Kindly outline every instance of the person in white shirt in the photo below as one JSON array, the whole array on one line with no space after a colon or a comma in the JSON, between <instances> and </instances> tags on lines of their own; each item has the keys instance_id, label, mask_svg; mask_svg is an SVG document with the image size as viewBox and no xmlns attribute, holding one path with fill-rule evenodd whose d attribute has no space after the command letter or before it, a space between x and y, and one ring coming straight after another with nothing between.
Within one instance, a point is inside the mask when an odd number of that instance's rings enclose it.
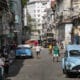
<instances>
[{"instance_id":1,"label":"person in white shirt","mask_svg":"<svg viewBox=\"0 0 80 80\"><path fill-rule=\"evenodd\" d=\"M1 52L0 55L0 66L4 66L5 62L5 58L3 58Z\"/></svg>"},{"instance_id":2,"label":"person in white shirt","mask_svg":"<svg viewBox=\"0 0 80 80\"><path fill-rule=\"evenodd\" d=\"M40 55L41 48L38 44L36 47L36 54L38 58Z\"/></svg>"}]
</instances>

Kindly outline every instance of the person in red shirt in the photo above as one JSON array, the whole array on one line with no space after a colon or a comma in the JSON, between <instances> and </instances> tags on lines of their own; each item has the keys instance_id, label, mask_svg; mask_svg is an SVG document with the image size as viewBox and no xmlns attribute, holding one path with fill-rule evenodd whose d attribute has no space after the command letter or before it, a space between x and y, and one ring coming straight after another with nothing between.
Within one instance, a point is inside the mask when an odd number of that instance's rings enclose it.
<instances>
[{"instance_id":1,"label":"person in red shirt","mask_svg":"<svg viewBox=\"0 0 80 80\"><path fill-rule=\"evenodd\" d=\"M37 46L39 44L38 41L34 41L34 45Z\"/></svg>"}]
</instances>

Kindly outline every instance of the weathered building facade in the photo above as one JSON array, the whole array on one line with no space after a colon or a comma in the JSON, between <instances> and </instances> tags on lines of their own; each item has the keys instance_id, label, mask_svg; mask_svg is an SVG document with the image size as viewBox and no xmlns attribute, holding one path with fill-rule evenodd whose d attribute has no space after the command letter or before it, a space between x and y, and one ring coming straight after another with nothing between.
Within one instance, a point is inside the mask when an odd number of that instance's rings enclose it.
<instances>
[{"instance_id":1,"label":"weathered building facade","mask_svg":"<svg viewBox=\"0 0 80 80\"><path fill-rule=\"evenodd\" d=\"M74 25L73 29L73 33L72 33L74 40L75 43L80 44L80 0L72 0L72 17L73 27Z\"/></svg>"},{"instance_id":2,"label":"weathered building facade","mask_svg":"<svg viewBox=\"0 0 80 80\"><path fill-rule=\"evenodd\" d=\"M55 25L56 29L56 37L57 35L56 39L60 41L64 41L66 43L64 44L73 43L79 43L80 41L79 40L79 36L80 30L79 32L80 28L80 25L79 27L80 23L79 24L80 18L79 20L80 16L80 9L79 11L80 7L80 0L55 0L55 4L52 8L54 13L54 18L55 16L54 20L53 25Z\"/></svg>"},{"instance_id":3,"label":"weathered building facade","mask_svg":"<svg viewBox=\"0 0 80 80\"><path fill-rule=\"evenodd\" d=\"M71 11L70 10L71 6L71 2L70 1L72 0L66 0L60 1L62 0L57 0L56 3L56 10L57 18L56 18L58 21L57 26L56 26L58 30L58 36L57 40L62 41L66 42L64 43L67 44L71 42L71 36L70 35L72 27L71 16ZM67 30L67 28L68 28L68 29Z\"/></svg>"},{"instance_id":4,"label":"weathered building facade","mask_svg":"<svg viewBox=\"0 0 80 80\"><path fill-rule=\"evenodd\" d=\"M13 25L11 25L13 29L12 31L14 34L14 40L17 44L21 44L22 42L22 21L23 23L22 18L22 5L21 0L9 0L10 6L9 5L12 15L13 13L14 18Z\"/></svg>"},{"instance_id":5,"label":"weathered building facade","mask_svg":"<svg viewBox=\"0 0 80 80\"><path fill-rule=\"evenodd\" d=\"M16 42L19 44L23 43L22 42L22 13L21 0L16 0L18 1L14 0L0 0L0 47L3 46L7 46L5 45L11 44L15 41Z\"/></svg>"},{"instance_id":6,"label":"weathered building facade","mask_svg":"<svg viewBox=\"0 0 80 80\"><path fill-rule=\"evenodd\" d=\"M10 25L9 25L12 19L12 15L9 8L9 4L8 0L0 0L0 47L4 45L7 45L9 43L9 39L10 29Z\"/></svg>"}]
</instances>

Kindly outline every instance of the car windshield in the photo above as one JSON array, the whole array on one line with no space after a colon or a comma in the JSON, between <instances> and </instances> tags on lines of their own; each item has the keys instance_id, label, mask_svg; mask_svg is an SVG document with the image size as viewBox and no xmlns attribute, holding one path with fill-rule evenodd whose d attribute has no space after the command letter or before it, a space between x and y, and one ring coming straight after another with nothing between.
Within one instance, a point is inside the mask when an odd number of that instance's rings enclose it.
<instances>
[{"instance_id":1,"label":"car windshield","mask_svg":"<svg viewBox=\"0 0 80 80\"><path fill-rule=\"evenodd\" d=\"M71 50L70 52L70 56L80 56L80 51L78 50Z\"/></svg>"}]
</instances>

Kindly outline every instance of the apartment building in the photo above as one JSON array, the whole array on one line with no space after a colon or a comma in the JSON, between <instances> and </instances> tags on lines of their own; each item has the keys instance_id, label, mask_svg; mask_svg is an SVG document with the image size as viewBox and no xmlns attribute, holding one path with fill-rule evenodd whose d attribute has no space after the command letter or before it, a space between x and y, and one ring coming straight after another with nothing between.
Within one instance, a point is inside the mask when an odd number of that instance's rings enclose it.
<instances>
[{"instance_id":1,"label":"apartment building","mask_svg":"<svg viewBox=\"0 0 80 80\"><path fill-rule=\"evenodd\" d=\"M53 24L55 24L57 35L56 33L57 38L55 39L62 41L64 41L66 45L67 44L72 42L73 43L80 43L79 39L80 35L80 25L79 27L80 23L80 0L55 0L56 4L54 5L57 7L53 7L54 13L55 13L54 16L55 18L53 19L55 19Z\"/></svg>"},{"instance_id":2,"label":"apartment building","mask_svg":"<svg viewBox=\"0 0 80 80\"><path fill-rule=\"evenodd\" d=\"M43 22L43 17L46 13L44 10L48 7L50 6L47 4L48 0L30 0L27 4L27 8L28 12L31 16L32 19L34 19L35 26L34 24L32 28L34 30L36 30L36 32L33 32L35 33L33 34L38 36L42 34L43 24L42 26Z\"/></svg>"},{"instance_id":3,"label":"apartment building","mask_svg":"<svg viewBox=\"0 0 80 80\"><path fill-rule=\"evenodd\" d=\"M11 25L9 24L11 24L13 20L13 16L10 10L9 4L9 0L0 0L0 49L2 45L3 46L4 44L4 46L10 43L10 41L12 38L13 37L11 33Z\"/></svg>"},{"instance_id":4,"label":"apartment building","mask_svg":"<svg viewBox=\"0 0 80 80\"><path fill-rule=\"evenodd\" d=\"M80 44L80 0L73 0L72 3L72 17L73 27L74 25L73 30L73 35L74 41L72 41L78 44Z\"/></svg>"},{"instance_id":5,"label":"apartment building","mask_svg":"<svg viewBox=\"0 0 80 80\"><path fill-rule=\"evenodd\" d=\"M71 6L71 0L55 0L55 5L53 9L54 9L54 19L55 19L53 24L55 24L55 31L56 39L60 41L64 41L67 45L70 41L71 43L71 35L70 35L72 27L71 16L71 10L70 12ZM68 29L67 30L67 28L68 28Z\"/></svg>"}]
</instances>

